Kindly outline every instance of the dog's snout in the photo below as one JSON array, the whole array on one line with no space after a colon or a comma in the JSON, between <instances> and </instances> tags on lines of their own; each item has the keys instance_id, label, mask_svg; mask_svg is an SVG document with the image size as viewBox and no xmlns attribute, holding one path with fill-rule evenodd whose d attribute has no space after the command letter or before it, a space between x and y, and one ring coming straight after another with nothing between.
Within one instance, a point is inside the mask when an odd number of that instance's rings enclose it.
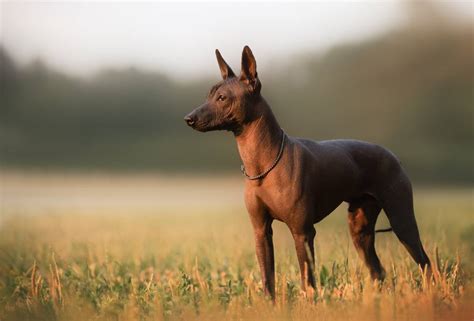
<instances>
[{"instance_id":1,"label":"dog's snout","mask_svg":"<svg viewBox=\"0 0 474 321\"><path fill-rule=\"evenodd\" d=\"M185 116L184 119L188 126L192 127L191 128L202 132L207 131L209 122L209 119L211 115L208 110L209 108L207 104L204 104L196 108Z\"/></svg>"},{"instance_id":2,"label":"dog's snout","mask_svg":"<svg viewBox=\"0 0 474 321\"><path fill-rule=\"evenodd\" d=\"M185 122L190 126L193 126L195 122L193 118L189 115L188 115L184 117Z\"/></svg>"}]
</instances>

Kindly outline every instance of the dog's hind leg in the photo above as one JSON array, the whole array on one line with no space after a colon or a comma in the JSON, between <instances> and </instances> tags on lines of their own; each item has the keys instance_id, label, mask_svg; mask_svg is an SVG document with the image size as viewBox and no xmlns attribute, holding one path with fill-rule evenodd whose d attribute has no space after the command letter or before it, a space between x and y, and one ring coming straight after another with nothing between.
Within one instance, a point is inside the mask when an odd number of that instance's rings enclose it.
<instances>
[{"instance_id":1,"label":"dog's hind leg","mask_svg":"<svg viewBox=\"0 0 474 321\"><path fill-rule=\"evenodd\" d=\"M375 251L375 224L381 209L376 200L368 195L361 198L350 202L348 213L348 218L350 233L354 244L357 250L359 255L363 260L366 266L369 268L372 279L384 280L385 276L385 272Z\"/></svg>"},{"instance_id":2,"label":"dog's hind leg","mask_svg":"<svg viewBox=\"0 0 474 321\"><path fill-rule=\"evenodd\" d=\"M399 178L382 196L382 205L395 234L418 265L424 269L428 269L428 273L431 274L430 261L422 245L415 217L413 205L413 198L411 184L406 175L402 172Z\"/></svg>"}]
</instances>

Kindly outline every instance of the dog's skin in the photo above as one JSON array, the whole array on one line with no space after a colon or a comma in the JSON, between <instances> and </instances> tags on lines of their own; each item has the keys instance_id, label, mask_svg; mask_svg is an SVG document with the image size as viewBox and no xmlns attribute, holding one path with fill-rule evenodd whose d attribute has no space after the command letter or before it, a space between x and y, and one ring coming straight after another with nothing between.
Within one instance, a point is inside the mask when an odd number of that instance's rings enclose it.
<instances>
[{"instance_id":1,"label":"dog's skin","mask_svg":"<svg viewBox=\"0 0 474 321\"><path fill-rule=\"evenodd\" d=\"M276 219L287 224L293 236L301 272L302 286L315 286L315 280L313 275L315 224L327 216L344 201L349 203L348 216L349 228L355 247L369 269L372 278L382 280L386 274L374 249L375 223L382 208L386 212L393 230L418 265L429 270L430 262L422 246L414 214L411 184L398 159L387 149L370 143L353 140L343 140L315 141L287 136L281 158L273 169L261 179L246 180L245 193L245 202L254 230L257 257L260 265L265 293L273 299L275 295L274 272L274 258L271 222ZM216 54L223 80L210 89L206 102L184 117L189 126L199 131L228 130L234 133L246 173L256 175L268 169L277 158L284 134L267 103L260 94L261 84L257 74L255 58L247 45L242 52L242 68L240 76L236 76L216 49Z\"/></svg>"}]
</instances>

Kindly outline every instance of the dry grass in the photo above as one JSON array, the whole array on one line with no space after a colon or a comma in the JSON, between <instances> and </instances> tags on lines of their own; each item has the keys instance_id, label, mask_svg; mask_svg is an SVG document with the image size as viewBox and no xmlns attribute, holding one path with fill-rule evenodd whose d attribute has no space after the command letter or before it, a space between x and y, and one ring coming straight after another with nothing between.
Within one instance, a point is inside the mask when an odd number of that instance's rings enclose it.
<instances>
[{"instance_id":1,"label":"dry grass","mask_svg":"<svg viewBox=\"0 0 474 321\"><path fill-rule=\"evenodd\" d=\"M426 280L392 233L378 235L376 247L388 274L383 285L371 282L350 241L343 206L318 226L316 270L318 285L313 293L300 292L298 267L291 237L285 226L278 222L274 224L276 255L277 299L274 306L263 297L259 272L254 253L251 227L239 195L239 179L202 180L197 178L186 180L169 177L141 178L56 178L36 176L31 177L8 174L2 182L2 207L0 243L0 320L315 320L472 320L474 299L472 281L474 246L472 189L416 189L416 209L423 240L438 273L436 280ZM383 228L389 224L382 216L378 225Z\"/></svg>"}]
</instances>

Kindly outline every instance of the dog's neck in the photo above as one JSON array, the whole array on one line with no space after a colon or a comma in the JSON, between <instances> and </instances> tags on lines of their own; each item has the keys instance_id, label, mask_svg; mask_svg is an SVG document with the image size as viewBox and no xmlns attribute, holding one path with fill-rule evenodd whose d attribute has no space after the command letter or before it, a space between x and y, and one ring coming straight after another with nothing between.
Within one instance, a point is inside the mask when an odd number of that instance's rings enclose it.
<instances>
[{"instance_id":1,"label":"dog's neck","mask_svg":"<svg viewBox=\"0 0 474 321\"><path fill-rule=\"evenodd\" d=\"M254 107L258 110L258 114L255 119L248 123L243 125L241 132L236 137L238 150L247 174L251 176L260 174L271 166L278 154L280 148L282 137L282 131L270 107L265 100L261 97Z\"/></svg>"}]
</instances>

